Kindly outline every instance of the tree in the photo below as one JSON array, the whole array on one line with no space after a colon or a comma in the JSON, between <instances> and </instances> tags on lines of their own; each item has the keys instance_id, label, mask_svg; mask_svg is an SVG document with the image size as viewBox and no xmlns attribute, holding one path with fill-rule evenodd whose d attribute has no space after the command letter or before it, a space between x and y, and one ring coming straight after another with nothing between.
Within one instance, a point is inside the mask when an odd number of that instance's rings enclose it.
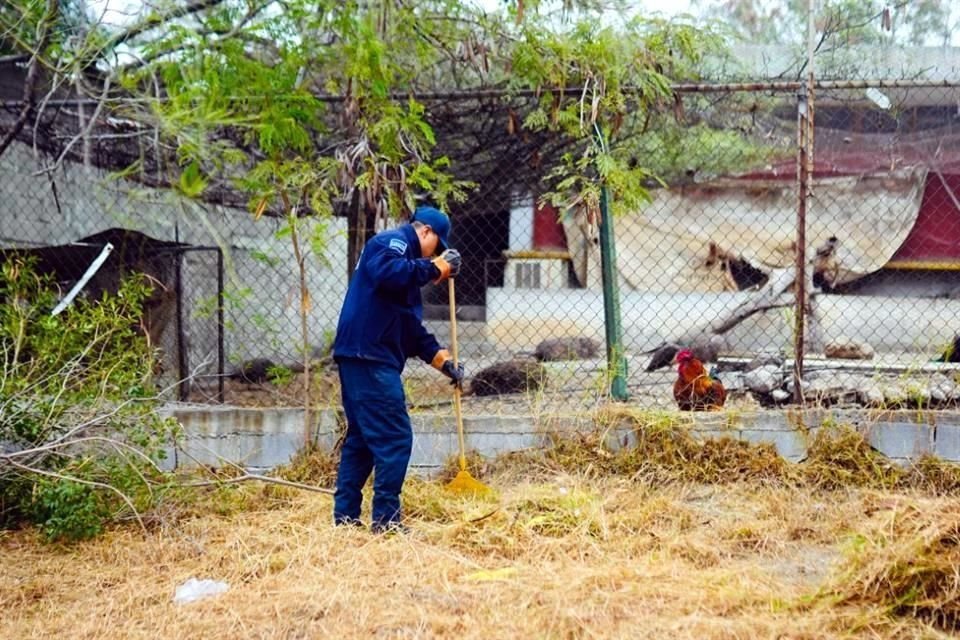
<instances>
[{"instance_id":1,"label":"tree","mask_svg":"<svg viewBox=\"0 0 960 640\"><path fill-rule=\"evenodd\" d=\"M386 212L409 211L418 192L442 202L465 198L468 183L484 177L480 166L471 171L464 160L474 157L471 138L487 136L493 117L503 132L490 145L508 153L522 127L530 137L546 131L561 132L564 142L544 151L542 173L557 168L557 182L569 190L579 182L562 182L576 173L602 175L618 194L633 202L639 194L628 185L643 184L643 167L629 167L627 160L596 145L598 131L605 135L624 131L631 116L641 123L650 110L669 105L669 81L696 77L697 62L719 42L712 32L687 26L636 20L617 32L587 12L574 21L567 4L569 22L557 22L542 4L527 2L520 22L521 4L491 16L455 0L410 3L394 0L360 3L254 0L204 1L150 14L118 33L109 33L93 23L83 39L41 51L54 76L82 75L77 93L98 100L147 126L165 143L161 149L136 150L138 178L176 185L182 172L203 178L202 196L246 189L252 209L265 201L252 182L239 185L232 176L249 172L258 162L321 155L335 159L337 180L325 183L333 206L348 208L351 201L370 217L364 227L373 229ZM398 96L497 89L518 94L513 116L494 101L473 101L463 99L453 106L424 98L397 100ZM33 1L16 0L8 24L32 20ZM448 122L464 123L468 114L478 123L454 136L438 136ZM120 63L123 47L137 55L137 61ZM269 213L280 207L274 201L262 209ZM18 48L30 52L30 43L21 42Z\"/></svg>"},{"instance_id":2,"label":"tree","mask_svg":"<svg viewBox=\"0 0 960 640\"><path fill-rule=\"evenodd\" d=\"M659 110L673 111L670 81L696 79L703 56L722 47L712 29L639 19L617 27L605 25L587 3L564 3L559 21L546 4L518 2L491 16L459 0L197 0L156 5L123 29L108 29L74 3L66 14L57 0L11 0L0 12L0 30L9 61L30 61L19 117L3 133L10 139L34 140L49 156L51 169L68 160L103 164L126 179L176 191L186 198L245 206L253 217L278 216L296 255L305 375L309 385L311 348L305 330L312 303L304 272L309 249L322 259L323 225L309 235L304 219L342 215L349 220L352 265L365 240L389 218L404 218L422 197L446 206L466 200L477 182L488 181L505 159L520 155L537 159L495 183L504 198L514 186L536 184L552 198L596 218L601 186L607 186L621 207L633 209L646 197L652 175L631 146ZM48 107L53 98L70 106L62 112ZM309 386L305 400L309 425Z\"/></svg>"},{"instance_id":3,"label":"tree","mask_svg":"<svg viewBox=\"0 0 960 640\"><path fill-rule=\"evenodd\" d=\"M951 0L903 0L892 2L877 0L818 0L815 4L815 21L819 42L818 47L823 50L859 44L933 45L946 46L957 28L960 15L951 15L956 11ZM808 0L696 0L696 5L706 17L727 21L737 36L747 42L771 44L805 45L808 4Z\"/></svg>"}]
</instances>

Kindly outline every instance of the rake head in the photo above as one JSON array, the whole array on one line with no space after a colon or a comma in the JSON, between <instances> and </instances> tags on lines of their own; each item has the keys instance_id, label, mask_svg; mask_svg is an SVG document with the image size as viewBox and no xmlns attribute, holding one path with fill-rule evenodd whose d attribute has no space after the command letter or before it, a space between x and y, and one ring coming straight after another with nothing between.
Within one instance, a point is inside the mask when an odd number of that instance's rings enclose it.
<instances>
[{"instance_id":1,"label":"rake head","mask_svg":"<svg viewBox=\"0 0 960 640\"><path fill-rule=\"evenodd\" d=\"M489 487L477 480L465 469L461 469L453 479L445 487L446 490L456 493L465 494L484 494L492 491Z\"/></svg>"}]
</instances>

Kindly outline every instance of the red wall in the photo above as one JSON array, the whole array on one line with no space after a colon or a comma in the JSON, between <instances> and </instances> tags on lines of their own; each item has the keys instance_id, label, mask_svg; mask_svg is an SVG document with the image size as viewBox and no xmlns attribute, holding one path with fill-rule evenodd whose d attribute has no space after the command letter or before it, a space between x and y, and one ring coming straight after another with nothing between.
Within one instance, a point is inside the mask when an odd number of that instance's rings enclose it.
<instances>
[{"instance_id":1,"label":"red wall","mask_svg":"<svg viewBox=\"0 0 960 640\"><path fill-rule=\"evenodd\" d=\"M562 225L559 221L557 209L548 203L541 206L537 205L534 212L533 229L533 249L567 249L566 239Z\"/></svg>"},{"instance_id":2,"label":"red wall","mask_svg":"<svg viewBox=\"0 0 960 640\"><path fill-rule=\"evenodd\" d=\"M925 187L918 216L914 226L901 246L891 259L892 262L901 261L960 264L960 212L954 199L960 201L960 174L945 174L941 175L931 170L927 176Z\"/></svg>"}]
</instances>

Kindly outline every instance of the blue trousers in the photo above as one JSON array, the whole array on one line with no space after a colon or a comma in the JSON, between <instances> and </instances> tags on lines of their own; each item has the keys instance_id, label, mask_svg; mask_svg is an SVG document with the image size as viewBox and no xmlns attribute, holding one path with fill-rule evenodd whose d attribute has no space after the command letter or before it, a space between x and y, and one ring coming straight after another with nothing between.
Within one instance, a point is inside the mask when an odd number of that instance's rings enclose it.
<instances>
[{"instance_id":1,"label":"blue trousers","mask_svg":"<svg viewBox=\"0 0 960 640\"><path fill-rule=\"evenodd\" d=\"M334 520L336 524L359 523L362 498L361 491L371 472L374 471L374 493L372 509L372 528L383 529L400 522L401 514L400 495L412 449L412 429L408 414L400 373L394 368L377 362L354 359L343 359L338 362L342 401L347 420L347 431L342 447L334 500Z\"/></svg>"}]
</instances>

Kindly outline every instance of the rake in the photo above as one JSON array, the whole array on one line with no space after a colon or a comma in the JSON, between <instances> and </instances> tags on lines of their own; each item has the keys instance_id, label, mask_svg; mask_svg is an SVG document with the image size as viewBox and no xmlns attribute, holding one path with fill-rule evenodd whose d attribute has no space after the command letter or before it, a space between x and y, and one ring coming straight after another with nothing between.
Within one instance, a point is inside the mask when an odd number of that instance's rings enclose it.
<instances>
[{"instance_id":1,"label":"rake","mask_svg":"<svg viewBox=\"0 0 960 640\"><path fill-rule=\"evenodd\" d=\"M454 385L454 406L457 426L459 445L459 470L456 476L446 485L445 489L458 493L465 493L478 494L490 492L490 488L473 477L467 469L463 420L461 401L461 395L462 391L460 385ZM459 365L458 356L457 327L455 307L455 287L453 278L449 278L449 299L451 334L451 351L455 369Z\"/></svg>"}]
</instances>

